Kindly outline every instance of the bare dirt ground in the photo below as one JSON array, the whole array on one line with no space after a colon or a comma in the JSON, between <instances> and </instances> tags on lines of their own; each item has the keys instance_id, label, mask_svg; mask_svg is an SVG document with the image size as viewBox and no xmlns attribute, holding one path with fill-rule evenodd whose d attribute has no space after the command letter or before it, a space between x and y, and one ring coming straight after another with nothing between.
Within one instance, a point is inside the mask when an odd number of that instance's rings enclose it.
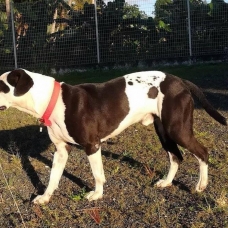
<instances>
[{"instance_id":1,"label":"bare dirt ground","mask_svg":"<svg viewBox=\"0 0 228 228\"><path fill-rule=\"evenodd\" d=\"M8 227L87 227L128 228L159 227L228 227L228 133L227 128L218 124L201 109L197 108L194 114L195 120L194 126L196 136L208 149L210 155L209 164L209 186L203 193L196 193L194 189L198 179L199 168L197 160L187 151L183 149L184 159L176 176L172 186L164 189L160 189L154 186L157 180L165 177L169 168L168 158L160 143L152 125L147 127L137 124L129 128L124 132L116 137L104 143L102 149L104 168L107 181L104 187L104 198L95 202L88 202L84 195L94 187L94 182L86 156L81 148L73 147L64 173L58 189L54 194L49 204L43 206L33 205L31 201L37 194L42 193L49 180L50 169L55 148L51 143L45 129L39 134L39 127L34 118L18 111L12 109L0 114L0 161L3 171L0 170L0 227ZM225 81L219 83L214 80L208 82L206 87L203 81L194 81L202 86L209 100L218 108L224 116L228 117L228 96ZM10 190L15 198L14 203Z\"/></svg>"}]
</instances>

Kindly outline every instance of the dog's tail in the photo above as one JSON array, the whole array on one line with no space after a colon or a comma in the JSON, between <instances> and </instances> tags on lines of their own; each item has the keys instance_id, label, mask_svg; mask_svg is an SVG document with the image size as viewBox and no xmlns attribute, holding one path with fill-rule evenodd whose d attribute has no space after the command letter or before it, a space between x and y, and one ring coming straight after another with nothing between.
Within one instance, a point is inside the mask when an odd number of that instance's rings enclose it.
<instances>
[{"instance_id":1,"label":"dog's tail","mask_svg":"<svg viewBox=\"0 0 228 228\"><path fill-rule=\"evenodd\" d=\"M226 118L221 115L209 102L206 98L202 91L194 84L187 80L183 80L188 89L196 96L207 113L213 118L221 124L223 125L227 125L227 121Z\"/></svg>"}]
</instances>

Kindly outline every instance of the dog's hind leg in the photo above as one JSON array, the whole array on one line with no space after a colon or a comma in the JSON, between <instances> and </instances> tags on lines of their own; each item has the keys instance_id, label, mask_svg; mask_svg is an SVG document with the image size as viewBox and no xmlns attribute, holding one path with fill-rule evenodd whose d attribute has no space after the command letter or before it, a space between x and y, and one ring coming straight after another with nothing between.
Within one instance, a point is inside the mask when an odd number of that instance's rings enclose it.
<instances>
[{"instance_id":1,"label":"dog's hind leg","mask_svg":"<svg viewBox=\"0 0 228 228\"><path fill-rule=\"evenodd\" d=\"M65 142L64 142L55 143L55 145L57 150L54 155L53 163L51 171L50 178L48 186L43 195L39 195L32 201L36 204L43 204L48 203L54 191L54 190L58 188L58 185L64 169L68 158L67 145Z\"/></svg>"},{"instance_id":2,"label":"dog's hind leg","mask_svg":"<svg viewBox=\"0 0 228 228\"><path fill-rule=\"evenodd\" d=\"M171 139L170 138L165 131L161 121L159 118L155 118L154 123L155 129L158 136L164 149L166 150L169 156L170 162L170 168L167 176L166 179L162 179L157 182L156 185L156 186L161 187L166 187L172 185L172 182L178 169L179 164L183 159L183 158L179 149L178 148L176 143Z\"/></svg>"},{"instance_id":3,"label":"dog's hind leg","mask_svg":"<svg viewBox=\"0 0 228 228\"><path fill-rule=\"evenodd\" d=\"M199 163L199 167L200 171L198 184L196 186L196 191L201 192L206 188L208 181L208 153L206 148L198 142L194 136L193 131L193 111L194 107L193 105L193 101L190 94L185 92L181 92L171 100L164 100L163 104L164 106L162 118L162 122L166 131L170 138L174 141L179 145L187 149L198 159Z\"/></svg>"},{"instance_id":4,"label":"dog's hind leg","mask_svg":"<svg viewBox=\"0 0 228 228\"><path fill-rule=\"evenodd\" d=\"M208 164L202 160L197 157L196 158L198 159L200 167L200 175L199 180L196 186L196 190L197 192L201 192L207 187L208 181Z\"/></svg>"},{"instance_id":5,"label":"dog's hind leg","mask_svg":"<svg viewBox=\"0 0 228 228\"><path fill-rule=\"evenodd\" d=\"M96 152L90 155L88 155L88 158L92 171L95 181L95 191L91 191L86 197L89 201L96 200L102 198L103 194L103 185L105 182L105 178L102 161L101 152L101 147L100 145L96 145L99 147ZM89 148L87 147L86 149L88 150Z\"/></svg>"},{"instance_id":6,"label":"dog's hind leg","mask_svg":"<svg viewBox=\"0 0 228 228\"><path fill-rule=\"evenodd\" d=\"M208 153L206 148L198 142L194 136L192 134L192 137L188 140L186 141L182 139L179 139L177 140L178 144L187 149L196 157L199 163L199 180L196 186L196 190L197 192L201 192L207 187L208 181ZM181 132L180 133L181 135Z\"/></svg>"}]
</instances>

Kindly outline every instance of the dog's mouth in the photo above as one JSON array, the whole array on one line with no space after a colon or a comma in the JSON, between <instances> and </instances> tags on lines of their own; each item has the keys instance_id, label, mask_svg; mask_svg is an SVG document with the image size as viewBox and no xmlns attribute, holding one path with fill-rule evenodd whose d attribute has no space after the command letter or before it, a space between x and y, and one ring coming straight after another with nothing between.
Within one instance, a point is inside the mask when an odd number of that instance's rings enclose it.
<instances>
[{"instance_id":1,"label":"dog's mouth","mask_svg":"<svg viewBox=\"0 0 228 228\"><path fill-rule=\"evenodd\" d=\"M8 108L5 106L0 106L0 111L6 110Z\"/></svg>"}]
</instances>

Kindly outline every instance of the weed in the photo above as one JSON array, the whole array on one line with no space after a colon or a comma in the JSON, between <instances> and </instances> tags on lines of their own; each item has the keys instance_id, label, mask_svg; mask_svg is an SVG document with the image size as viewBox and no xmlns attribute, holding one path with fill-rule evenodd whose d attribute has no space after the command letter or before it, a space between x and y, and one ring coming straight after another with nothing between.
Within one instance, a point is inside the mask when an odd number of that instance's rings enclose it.
<instances>
[{"instance_id":1,"label":"weed","mask_svg":"<svg viewBox=\"0 0 228 228\"><path fill-rule=\"evenodd\" d=\"M76 201L79 201L85 198L86 195L86 193L87 195L86 190L84 186L78 193L79 194L74 194L70 196L70 198Z\"/></svg>"},{"instance_id":2,"label":"weed","mask_svg":"<svg viewBox=\"0 0 228 228\"><path fill-rule=\"evenodd\" d=\"M151 170L151 168L146 164L144 164L144 167L146 172L151 179L154 178L155 174L155 172Z\"/></svg>"},{"instance_id":3,"label":"weed","mask_svg":"<svg viewBox=\"0 0 228 228\"><path fill-rule=\"evenodd\" d=\"M119 171L120 167L118 166L116 166L113 171L113 174L115 174Z\"/></svg>"},{"instance_id":4,"label":"weed","mask_svg":"<svg viewBox=\"0 0 228 228\"><path fill-rule=\"evenodd\" d=\"M133 157L132 156L130 152L126 150L121 154L125 157L129 158Z\"/></svg>"}]
</instances>

